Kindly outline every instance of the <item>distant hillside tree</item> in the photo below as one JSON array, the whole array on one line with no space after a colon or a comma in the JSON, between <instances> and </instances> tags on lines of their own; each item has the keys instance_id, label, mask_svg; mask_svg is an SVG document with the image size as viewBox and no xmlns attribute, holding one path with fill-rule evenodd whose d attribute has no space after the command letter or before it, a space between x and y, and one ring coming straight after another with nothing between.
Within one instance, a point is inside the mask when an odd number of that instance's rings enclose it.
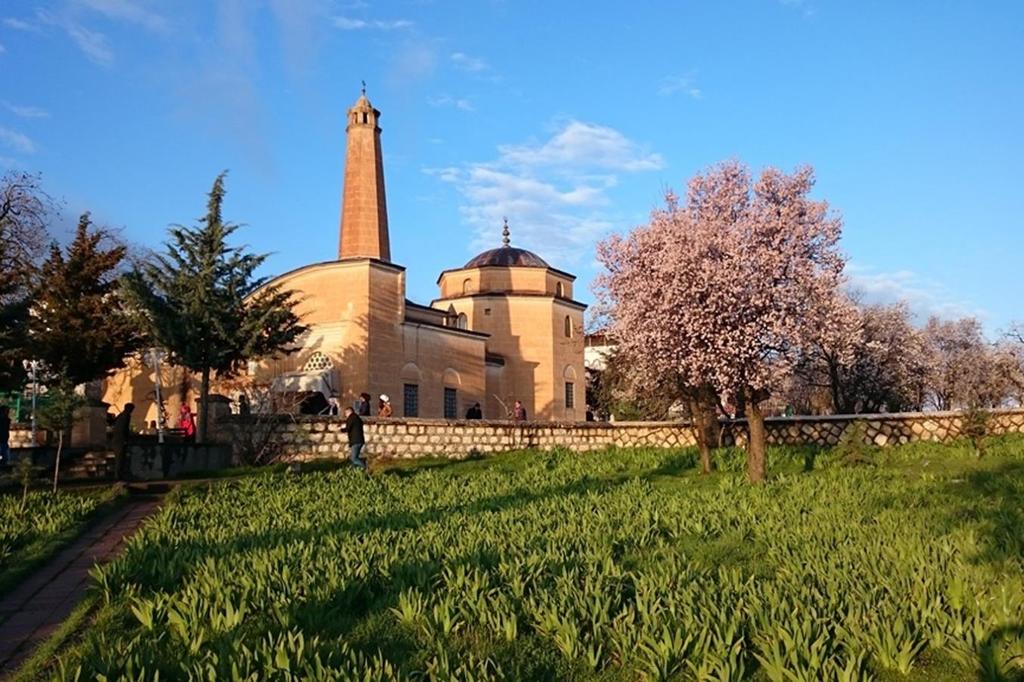
<instances>
[{"instance_id":1,"label":"distant hillside tree","mask_svg":"<svg viewBox=\"0 0 1024 682\"><path fill-rule=\"evenodd\" d=\"M1000 406L1012 392L1012 378L1006 368L1007 359L998 348L985 339L979 320L972 317L948 320L933 317L928 320L923 332L929 359L928 401L937 410L993 408Z\"/></svg>"},{"instance_id":2,"label":"distant hillside tree","mask_svg":"<svg viewBox=\"0 0 1024 682\"><path fill-rule=\"evenodd\" d=\"M49 374L73 386L101 378L113 369L123 366L126 357L138 349L142 339L128 311L118 285L119 270L127 250L122 244L108 244L107 232L92 227L89 214L85 213L80 218L73 242L64 249L54 243L40 269L39 284L33 297L28 327L28 343L32 356L43 361Z\"/></svg>"},{"instance_id":3,"label":"distant hillside tree","mask_svg":"<svg viewBox=\"0 0 1024 682\"><path fill-rule=\"evenodd\" d=\"M845 300L839 304L845 311L830 332L818 335L797 365L797 377L808 385L828 389L834 412L848 414L868 412L917 410L921 409L928 372L928 355L923 334L913 326L909 309L906 304L857 306L853 301Z\"/></svg>"},{"instance_id":4,"label":"distant hillside tree","mask_svg":"<svg viewBox=\"0 0 1024 682\"><path fill-rule=\"evenodd\" d=\"M743 404L749 427L748 476L753 483L763 481L766 471L764 417L760 405L781 385L804 350L821 331L835 325L837 294L844 262L838 247L842 221L830 212L826 203L809 199L814 177L809 167L788 175L769 167L754 184L746 167L729 161L691 179L685 205L669 192L665 208L653 211L650 222L624 237L614 236L598 246L598 258L609 271L598 279L597 290L611 318L612 332L639 379L657 387L669 376L693 396L705 391L733 396Z\"/></svg>"},{"instance_id":5,"label":"distant hillside tree","mask_svg":"<svg viewBox=\"0 0 1024 682\"><path fill-rule=\"evenodd\" d=\"M242 248L230 246L226 241L240 226L223 221L222 210L225 188L223 172L216 179L208 196L207 213L195 227L172 226L164 253L137 268L125 278L125 289L140 311L155 343L168 351L172 362L201 375L198 440L203 443L207 438L208 408L211 375L229 376L239 370L248 360L284 352L306 329L293 311L294 294L254 275L267 256L248 253Z\"/></svg>"}]
</instances>

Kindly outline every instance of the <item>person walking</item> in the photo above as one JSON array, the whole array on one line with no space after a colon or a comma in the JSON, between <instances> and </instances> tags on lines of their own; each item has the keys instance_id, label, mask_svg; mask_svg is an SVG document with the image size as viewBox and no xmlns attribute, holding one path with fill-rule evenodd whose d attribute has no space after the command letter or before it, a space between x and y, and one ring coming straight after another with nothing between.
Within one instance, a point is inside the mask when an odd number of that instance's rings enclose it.
<instances>
[{"instance_id":1,"label":"person walking","mask_svg":"<svg viewBox=\"0 0 1024 682\"><path fill-rule=\"evenodd\" d=\"M367 462L361 455L365 444L365 438L362 418L350 407L345 407L345 421L341 428L347 435L350 452L350 459L353 466L364 471L368 471Z\"/></svg>"},{"instance_id":2,"label":"person walking","mask_svg":"<svg viewBox=\"0 0 1024 682\"><path fill-rule=\"evenodd\" d=\"M482 419L482 410L479 402L477 402L467 410L466 417L467 420L477 420Z\"/></svg>"},{"instance_id":3,"label":"person walking","mask_svg":"<svg viewBox=\"0 0 1024 682\"><path fill-rule=\"evenodd\" d=\"M371 398L370 393L360 393L359 400L356 401L355 408L356 413L360 416L370 416L371 408L371 404L370 402Z\"/></svg>"},{"instance_id":4,"label":"person walking","mask_svg":"<svg viewBox=\"0 0 1024 682\"><path fill-rule=\"evenodd\" d=\"M385 394L381 394L379 398L378 415L379 418L390 418L393 414L393 409L389 397Z\"/></svg>"},{"instance_id":5,"label":"person walking","mask_svg":"<svg viewBox=\"0 0 1024 682\"><path fill-rule=\"evenodd\" d=\"M7 462L10 456L10 449L9 444L11 424L10 411L8 405L0 405L0 464Z\"/></svg>"},{"instance_id":6,"label":"person walking","mask_svg":"<svg viewBox=\"0 0 1024 682\"><path fill-rule=\"evenodd\" d=\"M518 421L527 421L527 413L525 408L520 400L516 400L514 404L512 416L513 420Z\"/></svg>"}]
</instances>

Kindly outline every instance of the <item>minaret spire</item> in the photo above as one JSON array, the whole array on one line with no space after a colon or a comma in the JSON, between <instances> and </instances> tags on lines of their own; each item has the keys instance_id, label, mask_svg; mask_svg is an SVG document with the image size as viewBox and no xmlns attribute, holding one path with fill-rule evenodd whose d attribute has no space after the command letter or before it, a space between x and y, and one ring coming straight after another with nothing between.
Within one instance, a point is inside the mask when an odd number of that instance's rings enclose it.
<instances>
[{"instance_id":1,"label":"minaret spire","mask_svg":"<svg viewBox=\"0 0 1024 682\"><path fill-rule=\"evenodd\" d=\"M364 80L361 95L348 111L347 144L339 238L339 258L370 257L390 262L390 253L388 225L379 122L380 112L373 107L366 96Z\"/></svg>"}]
</instances>

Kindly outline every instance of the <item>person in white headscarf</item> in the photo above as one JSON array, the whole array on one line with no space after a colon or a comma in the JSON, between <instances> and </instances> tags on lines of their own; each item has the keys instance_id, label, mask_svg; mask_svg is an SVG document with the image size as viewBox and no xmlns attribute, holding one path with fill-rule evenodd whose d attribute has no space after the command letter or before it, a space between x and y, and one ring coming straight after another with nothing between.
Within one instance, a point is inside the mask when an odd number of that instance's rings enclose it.
<instances>
[{"instance_id":1,"label":"person in white headscarf","mask_svg":"<svg viewBox=\"0 0 1024 682\"><path fill-rule=\"evenodd\" d=\"M385 394L379 395L378 418L387 418L393 416L393 408L390 402L389 396Z\"/></svg>"}]
</instances>

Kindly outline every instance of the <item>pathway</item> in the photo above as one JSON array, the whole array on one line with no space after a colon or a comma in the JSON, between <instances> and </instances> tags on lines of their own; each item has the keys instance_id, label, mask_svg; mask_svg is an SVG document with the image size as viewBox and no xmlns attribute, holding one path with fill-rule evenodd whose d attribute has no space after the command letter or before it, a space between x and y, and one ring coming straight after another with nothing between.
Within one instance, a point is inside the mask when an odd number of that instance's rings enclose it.
<instances>
[{"instance_id":1,"label":"pathway","mask_svg":"<svg viewBox=\"0 0 1024 682\"><path fill-rule=\"evenodd\" d=\"M137 497L128 500L123 507L103 518L0 601L0 679L14 672L31 652L61 625L84 595L90 580L88 572L95 564L107 562L116 555L123 544L156 509L161 500L155 497Z\"/></svg>"}]
</instances>

